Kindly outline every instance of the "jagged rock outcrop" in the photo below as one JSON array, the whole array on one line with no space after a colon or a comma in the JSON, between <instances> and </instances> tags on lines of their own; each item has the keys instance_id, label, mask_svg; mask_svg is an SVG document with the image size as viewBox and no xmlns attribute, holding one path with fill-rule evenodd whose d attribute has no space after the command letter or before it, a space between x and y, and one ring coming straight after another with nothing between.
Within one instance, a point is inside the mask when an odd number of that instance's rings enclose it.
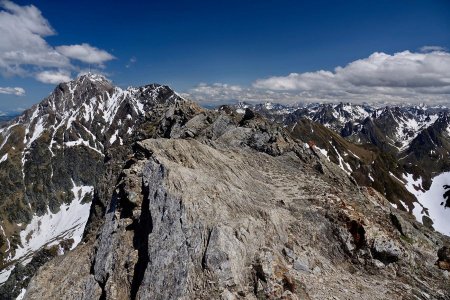
<instances>
[{"instance_id":1,"label":"jagged rock outcrop","mask_svg":"<svg viewBox=\"0 0 450 300\"><path fill-rule=\"evenodd\" d=\"M116 182L126 157L133 150L128 146L136 140L165 134L163 124L158 132L152 124L161 119L168 106L173 105L182 99L176 93L166 86L152 84L137 88L119 89L104 77L93 74L86 74L73 81L59 84L50 96L0 128L0 183L2 187L0 194L0 293L9 299L17 296L37 269L46 260L38 259L33 267L26 266L40 250L58 245L62 247L66 241L72 240L72 248L81 241L86 223L86 234L95 234L95 230L101 223L107 203L112 194L111 182ZM17 266L25 276L10 276Z\"/></svg>"},{"instance_id":2,"label":"jagged rock outcrop","mask_svg":"<svg viewBox=\"0 0 450 300\"><path fill-rule=\"evenodd\" d=\"M107 210L105 222L96 239L46 264L32 280L25 295L25 299L223 299L332 299L367 299L418 298L449 299L448 273L435 266L438 248L449 239L424 228L405 213L391 208L386 199L372 189L358 187L333 164L323 160L324 174L317 173L312 163L320 159L304 148L296 153L292 151L271 155L238 143L253 133L246 128L237 127L207 144L193 139L152 139L139 142L135 147L134 155L126 165ZM74 272L67 272L64 267L76 261ZM404 224L405 230L402 234L397 224ZM396 226L392 221L391 212L396 215Z\"/></svg>"}]
</instances>

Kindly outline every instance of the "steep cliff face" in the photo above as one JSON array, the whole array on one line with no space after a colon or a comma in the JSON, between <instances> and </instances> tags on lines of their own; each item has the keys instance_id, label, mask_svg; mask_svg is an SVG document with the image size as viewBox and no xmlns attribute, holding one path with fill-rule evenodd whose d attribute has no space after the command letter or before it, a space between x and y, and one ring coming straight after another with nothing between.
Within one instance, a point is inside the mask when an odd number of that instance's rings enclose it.
<instances>
[{"instance_id":1,"label":"steep cliff face","mask_svg":"<svg viewBox=\"0 0 450 300\"><path fill-rule=\"evenodd\" d=\"M371 188L360 188L334 164L316 154L313 149L297 145L293 139L279 139L271 148L284 150L270 154L255 148L255 126L261 122L252 118L243 126L230 124L220 135L213 129L231 116L222 114L206 122L201 113L180 127L180 131L198 132L187 139L151 139L138 142L134 148L134 154L125 165L107 209L103 224L96 238L88 241L74 250L47 263L32 280L25 294L25 299L277 299L396 299L449 299L448 272L436 266L439 250L449 239L418 224L411 216L390 206L384 197ZM217 134L215 139L205 139L199 131Z\"/></svg>"},{"instance_id":2,"label":"steep cliff face","mask_svg":"<svg viewBox=\"0 0 450 300\"><path fill-rule=\"evenodd\" d=\"M134 140L166 134L163 129L151 128L152 122L161 118L169 105L174 104L182 99L168 87L154 84L125 90L115 87L102 76L88 74L69 82L58 85L51 95L16 118L0 128L0 183L2 188L0 194L0 293L14 298L27 283L38 267L57 253L74 248L82 240L84 229L91 214L88 230L97 226L99 221L95 216L103 216L106 202L112 195L111 181L116 181L125 157L132 151L129 146ZM43 253L44 248L53 248L50 252Z\"/></svg>"}]
</instances>

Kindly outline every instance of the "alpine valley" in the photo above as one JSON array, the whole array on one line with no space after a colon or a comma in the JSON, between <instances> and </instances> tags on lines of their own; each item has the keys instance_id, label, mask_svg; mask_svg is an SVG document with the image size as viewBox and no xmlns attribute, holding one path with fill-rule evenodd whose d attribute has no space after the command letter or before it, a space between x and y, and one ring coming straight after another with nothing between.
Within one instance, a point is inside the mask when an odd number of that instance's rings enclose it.
<instances>
[{"instance_id":1,"label":"alpine valley","mask_svg":"<svg viewBox=\"0 0 450 300\"><path fill-rule=\"evenodd\" d=\"M374 107L370 105L338 104L305 104L292 107L269 103L225 105L210 111L182 97L166 86L155 84L125 89L118 88L101 75L87 74L57 86L48 97L19 116L0 124L0 299L405 299L450 299L450 110L445 107L431 107L424 105Z\"/></svg>"}]
</instances>

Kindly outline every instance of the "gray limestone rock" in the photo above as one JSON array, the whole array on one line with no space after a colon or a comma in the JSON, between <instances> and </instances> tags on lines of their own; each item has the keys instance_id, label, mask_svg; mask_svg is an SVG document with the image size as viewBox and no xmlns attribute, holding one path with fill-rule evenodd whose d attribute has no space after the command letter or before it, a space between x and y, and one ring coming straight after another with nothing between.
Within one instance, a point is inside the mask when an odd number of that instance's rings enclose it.
<instances>
[{"instance_id":1,"label":"gray limestone rock","mask_svg":"<svg viewBox=\"0 0 450 300\"><path fill-rule=\"evenodd\" d=\"M104 223L97 238L73 251L46 264L31 281L25 299L58 298L64 292L65 298L118 299L329 299L388 299L414 296L417 289L436 299L446 299L450 291L444 274L434 264L435 260L436 242L442 243L445 238L432 232L436 241L428 239L412 227L411 232L418 242L414 245L403 240L400 233L393 234L389 206L383 197L372 190L360 189L344 176L331 176L317 173L313 164L307 164L292 151L274 157L244 145L230 146L223 140L207 145L192 139L150 139L139 142L135 158L125 166L117 188L108 205ZM63 267L78 261L76 272L65 273ZM131 195L142 195L142 201L131 202L125 198ZM344 251L345 240L353 248ZM414 278L427 278L425 284ZM235 139L242 135L227 133ZM65 283L74 281L78 283L70 286ZM326 161L323 168L332 168ZM381 260L383 266L375 267Z\"/></svg>"}]
</instances>

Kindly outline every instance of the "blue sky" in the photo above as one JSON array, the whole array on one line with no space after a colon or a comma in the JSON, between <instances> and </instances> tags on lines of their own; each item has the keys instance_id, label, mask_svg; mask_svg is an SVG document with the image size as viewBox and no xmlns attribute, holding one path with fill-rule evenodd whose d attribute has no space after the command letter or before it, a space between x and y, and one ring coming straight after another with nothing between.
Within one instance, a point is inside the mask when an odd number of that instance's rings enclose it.
<instances>
[{"instance_id":1,"label":"blue sky","mask_svg":"<svg viewBox=\"0 0 450 300\"><path fill-rule=\"evenodd\" d=\"M412 0L396 1L237 1L145 1L120 3L116 1L1 1L0 28L0 69L0 111L9 111L29 107L49 94L58 80L67 80L90 67L104 73L116 84L123 87L156 82L170 85L185 96L207 103L218 103L232 100L265 101L292 103L298 101L370 101L389 102L414 101L447 103L450 92L450 54L450 1L416 1ZM5 53L22 53L35 51L34 43L38 43L43 51L28 54L48 56L52 51L61 56L56 58L52 55L35 65L21 56L12 58ZM11 38L2 41L2 31L11 33ZM25 37L19 43L12 38L23 33ZM19 31L13 35L8 27ZM25 25L23 19L32 20ZM19 26L27 26L22 32ZM345 69L336 70L339 65Z\"/></svg>"}]
</instances>

